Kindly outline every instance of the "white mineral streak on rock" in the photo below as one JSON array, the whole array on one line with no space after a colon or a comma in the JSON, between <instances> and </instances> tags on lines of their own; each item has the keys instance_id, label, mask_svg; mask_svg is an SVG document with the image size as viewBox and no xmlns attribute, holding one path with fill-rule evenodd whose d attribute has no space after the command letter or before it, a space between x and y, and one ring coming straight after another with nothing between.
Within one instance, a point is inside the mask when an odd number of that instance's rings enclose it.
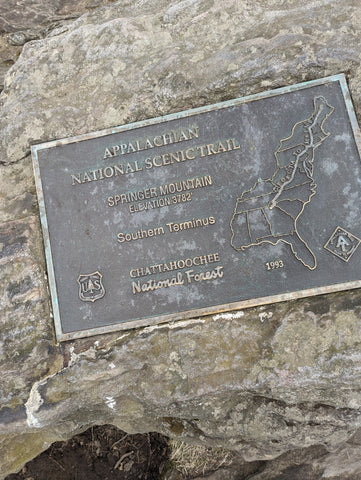
<instances>
[{"instance_id":1,"label":"white mineral streak on rock","mask_svg":"<svg viewBox=\"0 0 361 480\"><path fill-rule=\"evenodd\" d=\"M81 358L94 359L96 358L97 352L97 345L96 347L95 344L88 349L79 353L75 353L75 349L72 345L69 350L70 356L70 358L68 366L70 367L76 364Z\"/></svg>"},{"instance_id":2,"label":"white mineral streak on rock","mask_svg":"<svg viewBox=\"0 0 361 480\"><path fill-rule=\"evenodd\" d=\"M180 328L180 329L189 327L193 325L205 323L206 320L203 318L198 318L196 319L192 319L167 323L146 327L142 330L145 333L150 333L154 331L168 329L173 330L171 329L176 329Z\"/></svg>"},{"instance_id":3,"label":"white mineral streak on rock","mask_svg":"<svg viewBox=\"0 0 361 480\"><path fill-rule=\"evenodd\" d=\"M115 344L120 341L121 341L130 335L130 333L126 332L128 333L124 333L118 336L117 337L112 343Z\"/></svg>"},{"instance_id":4,"label":"white mineral streak on rock","mask_svg":"<svg viewBox=\"0 0 361 480\"><path fill-rule=\"evenodd\" d=\"M78 361L79 355L78 355L73 351L75 350L73 346L71 346L69 350L70 354L69 366L71 366L75 364Z\"/></svg>"},{"instance_id":5,"label":"white mineral streak on rock","mask_svg":"<svg viewBox=\"0 0 361 480\"><path fill-rule=\"evenodd\" d=\"M25 404L26 413L27 417L27 423L30 428L40 428L42 427L41 423L37 420L36 414L44 403L44 401L39 391L39 387L44 385L52 378L56 376L61 372L56 372L34 383L32 387L27 401Z\"/></svg>"},{"instance_id":6,"label":"white mineral streak on rock","mask_svg":"<svg viewBox=\"0 0 361 480\"><path fill-rule=\"evenodd\" d=\"M203 318L195 318L197 319L192 319L181 321L177 321L173 323L169 323L168 326L169 329L181 328L185 328L190 327L194 325L201 324L203 324L207 321Z\"/></svg>"},{"instance_id":7,"label":"white mineral streak on rock","mask_svg":"<svg viewBox=\"0 0 361 480\"><path fill-rule=\"evenodd\" d=\"M273 312L269 311L270 312L263 312L259 313L259 318L262 323L266 320L269 319L271 319L273 316Z\"/></svg>"},{"instance_id":8,"label":"white mineral streak on rock","mask_svg":"<svg viewBox=\"0 0 361 480\"><path fill-rule=\"evenodd\" d=\"M237 311L235 312L224 313L218 314L213 316L213 320L215 320L216 321L221 319L226 320L238 319L244 317L245 314L244 311Z\"/></svg>"},{"instance_id":9,"label":"white mineral streak on rock","mask_svg":"<svg viewBox=\"0 0 361 480\"><path fill-rule=\"evenodd\" d=\"M109 396L110 397L106 397L106 404L111 410L115 410L116 402L113 397Z\"/></svg>"},{"instance_id":10,"label":"white mineral streak on rock","mask_svg":"<svg viewBox=\"0 0 361 480\"><path fill-rule=\"evenodd\" d=\"M44 402L38 390L39 386L43 384L41 380L40 382L35 382L30 392L28 400L25 404L26 411L27 417L27 423L30 428L34 427L37 428L41 428L41 424L40 424L35 416L41 406Z\"/></svg>"}]
</instances>

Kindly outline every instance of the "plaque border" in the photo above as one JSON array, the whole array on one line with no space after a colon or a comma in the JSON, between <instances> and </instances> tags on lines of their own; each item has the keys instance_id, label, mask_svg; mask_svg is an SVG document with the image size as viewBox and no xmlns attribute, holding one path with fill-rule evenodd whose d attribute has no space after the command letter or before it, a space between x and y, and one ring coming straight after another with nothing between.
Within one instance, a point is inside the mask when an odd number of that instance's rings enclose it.
<instances>
[{"instance_id":1,"label":"plaque border","mask_svg":"<svg viewBox=\"0 0 361 480\"><path fill-rule=\"evenodd\" d=\"M335 284L292 292L262 297L197 309L190 310L124 322L77 331L65 333L62 331L55 274L48 225L45 203L38 156L38 151L100 137L133 129L162 123L172 120L184 118L203 113L240 105L253 101L302 90L310 87L339 82L358 152L361 158L361 135L344 72L323 78L283 87L247 96L218 103L166 115L76 136L51 141L31 146L34 172L44 243L49 285L51 297L55 328L57 342L65 341L124 330L128 330L141 327L149 327L167 322L173 322L177 320L182 320L234 310L253 307L340 291L355 289L361 287L361 280Z\"/></svg>"}]
</instances>

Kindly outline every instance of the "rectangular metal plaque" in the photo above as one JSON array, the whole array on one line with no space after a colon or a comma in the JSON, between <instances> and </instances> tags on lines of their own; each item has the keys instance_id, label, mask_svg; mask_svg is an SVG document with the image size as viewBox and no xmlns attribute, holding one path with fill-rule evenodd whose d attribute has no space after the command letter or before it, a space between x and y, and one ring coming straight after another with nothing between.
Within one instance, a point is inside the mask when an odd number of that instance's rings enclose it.
<instances>
[{"instance_id":1,"label":"rectangular metal plaque","mask_svg":"<svg viewBox=\"0 0 361 480\"><path fill-rule=\"evenodd\" d=\"M57 338L63 340L284 300L361 287L361 187L360 136L344 75L327 78L133 124L34 146L32 151L44 238Z\"/></svg>"}]
</instances>

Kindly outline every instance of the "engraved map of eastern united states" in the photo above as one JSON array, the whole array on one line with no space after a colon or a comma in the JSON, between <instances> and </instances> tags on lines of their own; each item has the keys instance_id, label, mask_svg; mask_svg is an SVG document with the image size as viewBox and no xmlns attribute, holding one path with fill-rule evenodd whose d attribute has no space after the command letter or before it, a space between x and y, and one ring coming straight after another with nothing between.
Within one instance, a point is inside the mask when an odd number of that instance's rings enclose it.
<instances>
[{"instance_id":1,"label":"engraved map of eastern united states","mask_svg":"<svg viewBox=\"0 0 361 480\"><path fill-rule=\"evenodd\" d=\"M260 178L249 190L245 190L237 200L233 215L230 224L232 233L231 244L235 250L240 251L265 243L276 245L279 241L289 245L295 257L308 269L313 270L317 267L317 260L306 240L300 236L297 227L297 223L307 205L316 193L317 186L313 177L315 151L330 134L325 132L323 128L325 122L332 113L334 109L322 95L313 98L314 109L310 117L295 124L289 137L281 140L279 148L275 153L276 163L276 169L272 177L264 180Z\"/></svg>"}]
</instances>

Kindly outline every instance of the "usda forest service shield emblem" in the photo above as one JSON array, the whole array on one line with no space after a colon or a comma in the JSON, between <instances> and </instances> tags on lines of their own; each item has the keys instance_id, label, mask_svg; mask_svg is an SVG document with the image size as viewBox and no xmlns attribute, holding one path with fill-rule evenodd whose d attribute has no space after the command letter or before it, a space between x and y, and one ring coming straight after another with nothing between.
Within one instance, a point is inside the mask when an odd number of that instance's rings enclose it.
<instances>
[{"instance_id":1,"label":"usda forest service shield emblem","mask_svg":"<svg viewBox=\"0 0 361 480\"><path fill-rule=\"evenodd\" d=\"M79 289L79 298L83 301L89 301L94 302L101 298L105 295L105 291L104 287L102 283L102 274L97 271L90 274L85 274L79 275L78 279Z\"/></svg>"}]
</instances>

